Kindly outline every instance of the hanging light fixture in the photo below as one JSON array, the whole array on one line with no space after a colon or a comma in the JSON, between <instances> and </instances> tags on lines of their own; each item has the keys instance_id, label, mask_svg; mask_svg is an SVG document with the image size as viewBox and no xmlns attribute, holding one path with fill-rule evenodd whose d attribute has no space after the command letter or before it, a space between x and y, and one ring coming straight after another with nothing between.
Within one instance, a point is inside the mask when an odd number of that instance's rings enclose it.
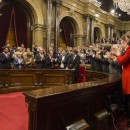
<instances>
[{"instance_id":1,"label":"hanging light fixture","mask_svg":"<svg viewBox=\"0 0 130 130\"><path fill-rule=\"evenodd\" d=\"M130 15L130 0L113 0L113 4L114 4L116 8L120 8L123 12L127 12L128 15Z\"/></svg>"}]
</instances>

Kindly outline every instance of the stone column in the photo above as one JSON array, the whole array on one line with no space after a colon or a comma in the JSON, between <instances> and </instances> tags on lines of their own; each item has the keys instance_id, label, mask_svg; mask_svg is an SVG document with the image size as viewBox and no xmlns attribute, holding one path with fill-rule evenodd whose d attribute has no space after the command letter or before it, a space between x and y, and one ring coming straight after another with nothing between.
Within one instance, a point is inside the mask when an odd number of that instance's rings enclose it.
<instances>
[{"instance_id":1,"label":"stone column","mask_svg":"<svg viewBox=\"0 0 130 130\"><path fill-rule=\"evenodd\" d=\"M90 44L90 18L91 17L87 16L84 18L86 19L85 32L85 44L88 45Z\"/></svg>"},{"instance_id":2,"label":"stone column","mask_svg":"<svg viewBox=\"0 0 130 130\"><path fill-rule=\"evenodd\" d=\"M92 45L94 42L94 20L95 19L91 18L91 41L90 39Z\"/></svg>"},{"instance_id":3,"label":"stone column","mask_svg":"<svg viewBox=\"0 0 130 130\"><path fill-rule=\"evenodd\" d=\"M107 28L107 38L110 39L110 25L108 25Z\"/></svg>"},{"instance_id":4,"label":"stone column","mask_svg":"<svg viewBox=\"0 0 130 130\"><path fill-rule=\"evenodd\" d=\"M83 44L83 35L78 35L74 38L76 38L76 45L74 46L82 46Z\"/></svg>"},{"instance_id":5,"label":"stone column","mask_svg":"<svg viewBox=\"0 0 130 130\"><path fill-rule=\"evenodd\" d=\"M43 43L44 45L43 38L44 26L39 24L35 24L35 26L34 24L32 28L33 30L33 43L37 43L35 44L42 47L44 46Z\"/></svg>"},{"instance_id":6,"label":"stone column","mask_svg":"<svg viewBox=\"0 0 130 130\"><path fill-rule=\"evenodd\" d=\"M49 48L51 41L51 27L53 26L51 26L52 12L52 0L48 0L47 3L47 50Z\"/></svg>"},{"instance_id":7,"label":"stone column","mask_svg":"<svg viewBox=\"0 0 130 130\"><path fill-rule=\"evenodd\" d=\"M57 52L59 41L59 10L61 1L60 0L56 0L54 1L55 9L55 27L54 40L54 45L56 49Z\"/></svg>"},{"instance_id":8,"label":"stone column","mask_svg":"<svg viewBox=\"0 0 130 130\"><path fill-rule=\"evenodd\" d=\"M111 29L109 28L111 28L109 24L108 29L108 39L110 39L111 32L110 31Z\"/></svg>"},{"instance_id":9,"label":"stone column","mask_svg":"<svg viewBox=\"0 0 130 130\"><path fill-rule=\"evenodd\" d=\"M106 29L106 38L109 39L111 38L111 26L108 24L105 25Z\"/></svg>"},{"instance_id":10,"label":"stone column","mask_svg":"<svg viewBox=\"0 0 130 130\"><path fill-rule=\"evenodd\" d=\"M112 25L111 27L110 36L111 40L113 37L113 29L114 29Z\"/></svg>"}]
</instances>

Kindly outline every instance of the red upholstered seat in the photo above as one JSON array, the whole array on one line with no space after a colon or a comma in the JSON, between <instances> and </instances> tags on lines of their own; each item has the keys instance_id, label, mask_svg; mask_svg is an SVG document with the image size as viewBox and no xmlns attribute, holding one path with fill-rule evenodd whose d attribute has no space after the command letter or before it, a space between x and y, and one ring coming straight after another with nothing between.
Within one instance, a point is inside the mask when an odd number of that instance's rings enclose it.
<instances>
[{"instance_id":1,"label":"red upholstered seat","mask_svg":"<svg viewBox=\"0 0 130 130\"><path fill-rule=\"evenodd\" d=\"M85 71L85 67L80 67L79 70L79 82L81 83L82 82L86 82L86 76Z\"/></svg>"}]
</instances>

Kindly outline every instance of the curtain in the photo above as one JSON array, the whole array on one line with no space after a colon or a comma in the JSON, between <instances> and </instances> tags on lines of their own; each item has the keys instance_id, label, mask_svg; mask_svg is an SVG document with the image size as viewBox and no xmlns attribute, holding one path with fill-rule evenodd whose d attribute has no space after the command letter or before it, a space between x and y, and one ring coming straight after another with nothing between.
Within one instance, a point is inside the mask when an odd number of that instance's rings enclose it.
<instances>
[{"instance_id":1,"label":"curtain","mask_svg":"<svg viewBox=\"0 0 130 130\"><path fill-rule=\"evenodd\" d=\"M67 22L65 21L61 23L62 25L64 35L66 43L67 46L71 46L70 39L70 29Z\"/></svg>"},{"instance_id":2,"label":"curtain","mask_svg":"<svg viewBox=\"0 0 130 130\"><path fill-rule=\"evenodd\" d=\"M4 46L6 42L9 29L12 19L13 8L12 5L8 5L6 6L0 10L0 14L1 12L2 16L0 16L0 49ZM1 49L0 51L2 51Z\"/></svg>"},{"instance_id":3,"label":"curtain","mask_svg":"<svg viewBox=\"0 0 130 130\"><path fill-rule=\"evenodd\" d=\"M27 20L26 16L18 7L14 6L14 24L15 32L16 42L18 46L20 46L22 42L25 46L26 48L27 46Z\"/></svg>"}]
</instances>

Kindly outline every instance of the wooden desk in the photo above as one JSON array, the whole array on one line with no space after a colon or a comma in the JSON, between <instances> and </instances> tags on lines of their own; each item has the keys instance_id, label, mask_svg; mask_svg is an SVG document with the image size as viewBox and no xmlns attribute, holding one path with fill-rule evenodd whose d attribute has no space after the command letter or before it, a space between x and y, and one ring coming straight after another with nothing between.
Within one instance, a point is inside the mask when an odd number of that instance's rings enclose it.
<instances>
[{"instance_id":1,"label":"wooden desk","mask_svg":"<svg viewBox=\"0 0 130 130\"><path fill-rule=\"evenodd\" d=\"M23 90L36 89L43 87L51 87L55 85L61 85L72 84L73 82L73 70L69 70L55 69L54 70L50 69L36 70L33 69L29 70L0 70L0 90L3 90L0 93L10 92ZM6 90L5 88L6 86Z\"/></svg>"},{"instance_id":2,"label":"wooden desk","mask_svg":"<svg viewBox=\"0 0 130 130\"><path fill-rule=\"evenodd\" d=\"M54 69L52 70L44 70L43 73L43 86L46 85L62 85L75 83L73 81L73 74L74 70L70 70L60 69Z\"/></svg>"},{"instance_id":3,"label":"wooden desk","mask_svg":"<svg viewBox=\"0 0 130 130\"><path fill-rule=\"evenodd\" d=\"M16 86L35 86L35 73L33 71L23 70L11 70L13 71L9 71L9 76L8 74L9 78L8 76L9 83L8 84L9 87Z\"/></svg>"},{"instance_id":4,"label":"wooden desk","mask_svg":"<svg viewBox=\"0 0 130 130\"><path fill-rule=\"evenodd\" d=\"M107 78L101 79L101 80L83 83L67 85L63 86L54 86L51 88L43 89L27 92L24 93L24 94L26 98L26 103L28 104L29 120L29 129L27 130L66 130L66 126L73 124L73 123L79 121L77 120L85 119L90 127L89 130L97 130L97 125L95 121L94 114L102 110L106 109L106 105L108 97L111 93L117 89L120 83L120 78L113 77L109 77L107 74Z\"/></svg>"}]
</instances>

